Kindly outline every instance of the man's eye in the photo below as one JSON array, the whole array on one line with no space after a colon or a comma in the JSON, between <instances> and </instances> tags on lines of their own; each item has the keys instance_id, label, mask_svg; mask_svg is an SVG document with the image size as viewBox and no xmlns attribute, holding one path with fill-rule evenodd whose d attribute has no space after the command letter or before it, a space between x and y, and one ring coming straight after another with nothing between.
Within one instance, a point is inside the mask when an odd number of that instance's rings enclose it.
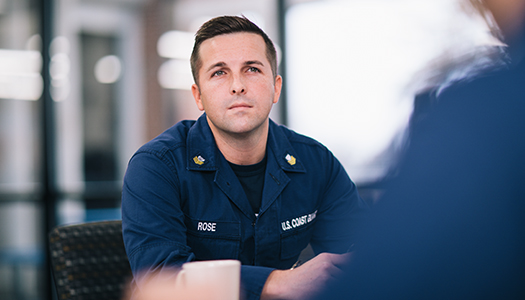
<instances>
[{"instance_id":1,"label":"man's eye","mask_svg":"<svg viewBox=\"0 0 525 300\"><path fill-rule=\"evenodd\" d=\"M250 67L248 70L251 72L259 72L261 71L257 68L255 67Z\"/></svg>"},{"instance_id":2,"label":"man's eye","mask_svg":"<svg viewBox=\"0 0 525 300\"><path fill-rule=\"evenodd\" d=\"M220 70L215 72L212 74L212 78L214 76L219 76L224 74L225 72Z\"/></svg>"}]
</instances>

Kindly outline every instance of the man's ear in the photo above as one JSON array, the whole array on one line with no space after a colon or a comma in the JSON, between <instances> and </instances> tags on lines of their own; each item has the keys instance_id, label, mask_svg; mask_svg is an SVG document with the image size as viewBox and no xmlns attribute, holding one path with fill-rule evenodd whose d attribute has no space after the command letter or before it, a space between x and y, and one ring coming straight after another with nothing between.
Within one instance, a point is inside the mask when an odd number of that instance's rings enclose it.
<instances>
[{"instance_id":1,"label":"man's ear","mask_svg":"<svg viewBox=\"0 0 525 300\"><path fill-rule=\"evenodd\" d=\"M191 88L192 93L198 108L200 111L204 111L204 107L202 103L200 91L199 86L198 88L197 84L193 84Z\"/></svg>"},{"instance_id":2,"label":"man's ear","mask_svg":"<svg viewBox=\"0 0 525 300\"><path fill-rule=\"evenodd\" d=\"M274 86L274 96L273 103L276 104L279 100L282 88L282 77L279 75L277 75L275 79Z\"/></svg>"}]
</instances>

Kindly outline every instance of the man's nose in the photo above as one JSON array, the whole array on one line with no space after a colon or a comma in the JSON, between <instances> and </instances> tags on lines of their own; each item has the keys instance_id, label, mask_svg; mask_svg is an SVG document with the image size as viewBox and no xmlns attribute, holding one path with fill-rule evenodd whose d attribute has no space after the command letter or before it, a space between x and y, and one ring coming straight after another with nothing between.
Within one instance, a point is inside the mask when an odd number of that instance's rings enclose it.
<instances>
[{"instance_id":1,"label":"man's nose","mask_svg":"<svg viewBox=\"0 0 525 300\"><path fill-rule=\"evenodd\" d=\"M237 94L243 94L246 92L246 88L242 79L241 76L237 75L233 77L230 92L232 95Z\"/></svg>"}]
</instances>

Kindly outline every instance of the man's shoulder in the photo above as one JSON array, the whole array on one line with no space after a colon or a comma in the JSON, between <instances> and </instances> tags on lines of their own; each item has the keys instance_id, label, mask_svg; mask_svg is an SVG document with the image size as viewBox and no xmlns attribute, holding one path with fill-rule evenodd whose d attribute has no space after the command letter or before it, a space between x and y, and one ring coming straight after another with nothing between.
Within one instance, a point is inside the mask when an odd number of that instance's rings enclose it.
<instances>
[{"instance_id":1,"label":"man's shoulder","mask_svg":"<svg viewBox=\"0 0 525 300\"><path fill-rule=\"evenodd\" d=\"M275 133L276 139L280 139L285 138L292 146L307 147L311 147L323 149L327 149L324 145L315 139L306 135L297 132L283 125L272 123L274 124L273 129Z\"/></svg>"}]
</instances>

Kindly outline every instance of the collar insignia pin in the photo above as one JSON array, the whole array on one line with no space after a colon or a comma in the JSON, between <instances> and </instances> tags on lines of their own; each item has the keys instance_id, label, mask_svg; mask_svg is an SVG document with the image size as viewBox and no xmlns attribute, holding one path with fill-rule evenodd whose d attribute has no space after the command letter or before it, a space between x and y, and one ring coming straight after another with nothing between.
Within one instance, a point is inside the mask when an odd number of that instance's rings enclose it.
<instances>
[{"instance_id":1,"label":"collar insignia pin","mask_svg":"<svg viewBox=\"0 0 525 300\"><path fill-rule=\"evenodd\" d=\"M296 159L295 157L290 155L291 154L287 154L285 158L290 165L292 165L292 166L296 164Z\"/></svg>"},{"instance_id":2,"label":"collar insignia pin","mask_svg":"<svg viewBox=\"0 0 525 300\"><path fill-rule=\"evenodd\" d=\"M200 165L204 164L205 160L202 156L198 155L200 156L195 156L193 159L194 163L198 165Z\"/></svg>"}]
</instances>

